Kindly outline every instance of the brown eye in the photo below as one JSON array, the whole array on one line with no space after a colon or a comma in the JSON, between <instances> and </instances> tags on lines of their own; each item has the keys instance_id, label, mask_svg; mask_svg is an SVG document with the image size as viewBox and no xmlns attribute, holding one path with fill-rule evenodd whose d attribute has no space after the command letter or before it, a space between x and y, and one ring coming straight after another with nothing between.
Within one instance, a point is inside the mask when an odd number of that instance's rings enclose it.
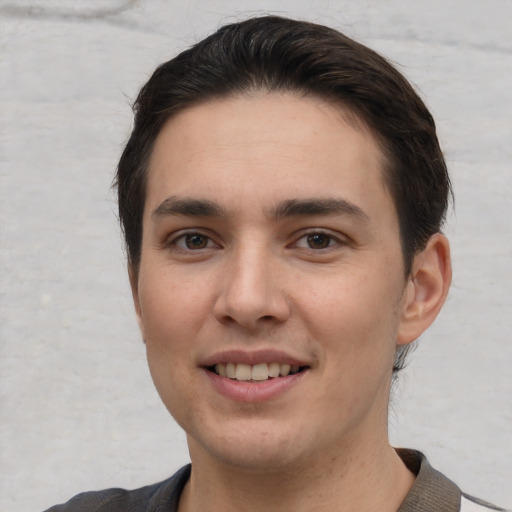
<instances>
[{"instance_id":1,"label":"brown eye","mask_svg":"<svg viewBox=\"0 0 512 512\"><path fill-rule=\"evenodd\" d=\"M187 248L188 249L194 250L206 248L208 245L209 240L208 237L195 233L197 234L190 234L186 235L184 241Z\"/></svg>"},{"instance_id":2,"label":"brown eye","mask_svg":"<svg viewBox=\"0 0 512 512\"><path fill-rule=\"evenodd\" d=\"M209 254L213 251L222 248L211 237L200 232L196 231L188 231L170 240L167 246L171 251L175 251L178 253L192 255L192 253L203 254Z\"/></svg>"},{"instance_id":3,"label":"brown eye","mask_svg":"<svg viewBox=\"0 0 512 512\"><path fill-rule=\"evenodd\" d=\"M329 247L331 244L332 238L328 235L321 233L314 233L316 234L311 234L307 236L307 243L309 248L316 249L323 249Z\"/></svg>"}]
</instances>

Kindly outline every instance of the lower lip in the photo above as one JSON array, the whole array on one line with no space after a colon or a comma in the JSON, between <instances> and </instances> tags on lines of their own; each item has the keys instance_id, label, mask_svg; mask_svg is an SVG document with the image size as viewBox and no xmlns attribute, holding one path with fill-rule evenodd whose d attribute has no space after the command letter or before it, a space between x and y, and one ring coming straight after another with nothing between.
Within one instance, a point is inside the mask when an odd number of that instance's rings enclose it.
<instances>
[{"instance_id":1,"label":"lower lip","mask_svg":"<svg viewBox=\"0 0 512 512\"><path fill-rule=\"evenodd\" d=\"M282 377L271 378L264 381L239 381L220 376L204 368L205 373L213 387L218 393L231 400L239 402L248 402L252 403L266 401L279 397L299 383L308 370L304 370L298 373Z\"/></svg>"}]
</instances>

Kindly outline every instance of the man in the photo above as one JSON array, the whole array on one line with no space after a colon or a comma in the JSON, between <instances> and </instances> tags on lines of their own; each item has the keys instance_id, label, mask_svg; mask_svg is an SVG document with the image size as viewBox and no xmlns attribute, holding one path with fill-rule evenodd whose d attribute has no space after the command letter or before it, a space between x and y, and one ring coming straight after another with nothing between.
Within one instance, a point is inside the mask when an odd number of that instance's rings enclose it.
<instances>
[{"instance_id":1,"label":"man","mask_svg":"<svg viewBox=\"0 0 512 512\"><path fill-rule=\"evenodd\" d=\"M462 511L495 509L461 493L456 485L432 468L420 452L391 448L387 434L388 402L393 375L402 368L408 348L435 319L445 301L451 278L449 243L441 232L450 193L450 182L431 115L405 79L379 55L330 28L276 17L261 17L225 27L157 69L136 99L134 128L119 163L117 181L120 217L127 245L129 274L135 307L154 383L166 407L186 432L192 463L165 482L133 491L114 489L80 495L50 511L263 511L287 509L297 511Z\"/></svg>"}]
</instances>

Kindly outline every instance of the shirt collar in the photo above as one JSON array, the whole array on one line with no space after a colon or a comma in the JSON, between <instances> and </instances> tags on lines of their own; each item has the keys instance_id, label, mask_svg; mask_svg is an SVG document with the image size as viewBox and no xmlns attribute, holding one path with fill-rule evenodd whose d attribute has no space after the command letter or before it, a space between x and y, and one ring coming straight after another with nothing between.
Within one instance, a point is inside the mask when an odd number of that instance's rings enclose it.
<instances>
[{"instance_id":1,"label":"shirt collar","mask_svg":"<svg viewBox=\"0 0 512 512\"><path fill-rule=\"evenodd\" d=\"M432 467L422 453L414 450L404 449L396 449L397 452L409 470L416 474L416 480L398 511L399 512L430 512L442 510L445 512L459 512L461 501L461 491L453 482Z\"/></svg>"}]
</instances>

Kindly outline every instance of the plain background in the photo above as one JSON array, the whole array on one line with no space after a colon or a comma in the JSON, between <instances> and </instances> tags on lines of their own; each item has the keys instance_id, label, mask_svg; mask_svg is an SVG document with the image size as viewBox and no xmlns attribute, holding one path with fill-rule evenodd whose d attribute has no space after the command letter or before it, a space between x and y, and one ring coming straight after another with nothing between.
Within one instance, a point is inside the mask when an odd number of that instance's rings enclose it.
<instances>
[{"instance_id":1,"label":"plain background","mask_svg":"<svg viewBox=\"0 0 512 512\"><path fill-rule=\"evenodd\" d=\"M451 213L446 231L453 244L454 282L446 307L434 327L425 334L394 394L390 416L392 443L424 450L434 464L468 492L502 505L511 505L512 441L512 345L511 341L512 313L512 154L512 1L467 0L463 1L182 1L144 0L30 1L0 1L0 277L1 281L0 326L0 511L38 511L84 490L117 486L133 488L164 479L188 459L184 435L169 416L153 388L132 309L114 198L109 186L131 123L130 103L155 66L226 23L268 11L332 25L383 53L413 82L433 112L452 175L456 196L456 214Z\"/></svg>"}]
</instances>

